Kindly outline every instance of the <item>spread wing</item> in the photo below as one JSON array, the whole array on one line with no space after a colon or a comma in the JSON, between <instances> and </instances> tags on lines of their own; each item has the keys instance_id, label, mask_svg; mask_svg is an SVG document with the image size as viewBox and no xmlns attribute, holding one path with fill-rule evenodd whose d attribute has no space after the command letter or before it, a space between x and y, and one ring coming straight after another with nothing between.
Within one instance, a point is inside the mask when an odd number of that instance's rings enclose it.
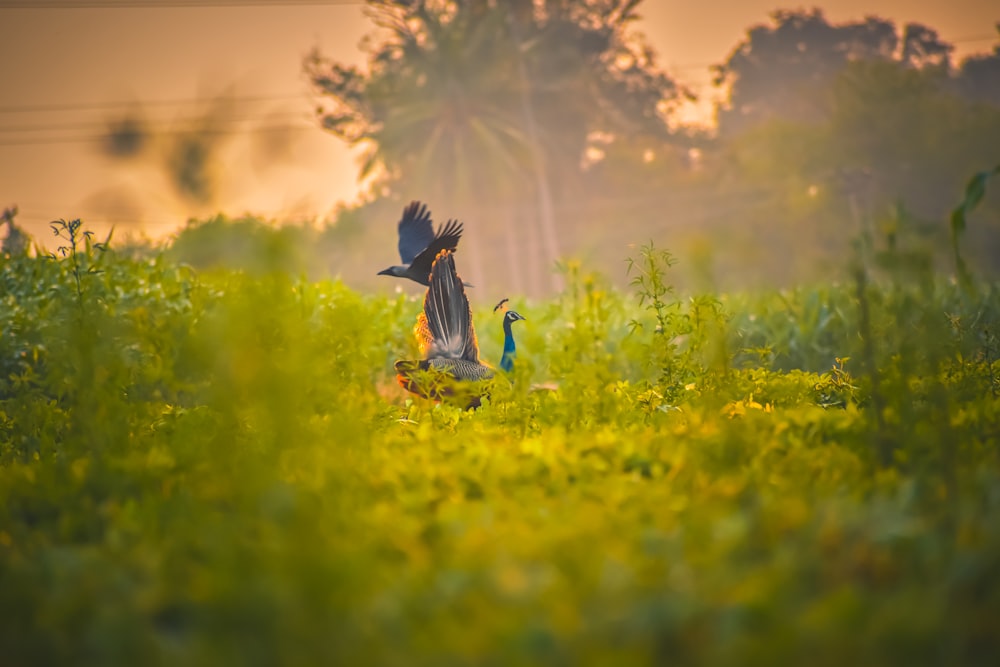
<instances>
[{"instance_id":1,"label":"spread wing","mask_svg":"<svg viewBox=\"0 0 1000 667\"><path fill-rule=\"evenodd\" d=\"M435 236L430 214L425 204L413 200L404 210L398 225L398 248L402 263L408 265L435 240Z\"/></svg>"},{"instance_id":2,"label":"spread wing","mask_svg":"<svg viewBox=\"0 0 1000 667\"><path fill-rule=\"evenodd\" d=\"M454 256L450 250L442 250L434 261L430 276L430 285L424 298L424 311L417 324L417 335L422 347L427 340L427 358L440 357L478 362L478 347L469 303L464 291L464 286L455 269Z\"/></svg>"},{"instance_id":3,"label":"spread wing","mask_svg":"<svg viewBox=\"0 0 1000 667\"><path fill-rule=\"evenodd\" d=\"M442 250L455 251L463 230L463 224L455 220L448 220L440 229L423 251L418 253L410 264L412 274L426 277L431 271L434 260Z\"/></svg>"}]
</instances>

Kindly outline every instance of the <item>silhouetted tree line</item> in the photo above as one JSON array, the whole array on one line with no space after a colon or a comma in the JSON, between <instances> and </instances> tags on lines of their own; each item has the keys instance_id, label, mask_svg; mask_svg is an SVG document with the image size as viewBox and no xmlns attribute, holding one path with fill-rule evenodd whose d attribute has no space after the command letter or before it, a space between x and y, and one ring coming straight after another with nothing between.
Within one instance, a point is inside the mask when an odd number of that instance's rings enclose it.
<instances>
[{"instance_id":1,"label":"silhouetted tree line","mask_svg":"<svg viewBox=\"0 0 1000 667\"><path fill-rule=\"evenodd\" d=\"M367 10L378 29L362 45L368 56L365 68L344 65L312 52L304 68L322 102L317 110L320 126L365 152L358 174L371 185L365 203L342 209L328 228L309 231L309 266L377 286L373 268L394 257L394 222L409 199L426 200L438 222L455 216L465 222L463 274L482 291L538 294L559 286L551 268L557 257L573 255L617 278L630 245L652 240L699 264L705 276L729 284L791 281L831 275L861 232L933 250L947 234L946 216L973 172L994 166L1000 157L1000 33L993 51L953 62L953 47L928 26L873 17L834 25L818 10L777 10L766 24L756 25L713 72L726 97L716 110L717 128L709 130L672 123L675 109L692 94L662 68L637 26L642 0L369 0ZM983 270L1000 270L1000 202L991 194L970 223L972 258ZM190 178L205 169L203 155L189 146L171 153L180 191L200 194ZM217 218L207 231L194 224L181 234L174 248L183 248L189 235L221 239Z\"/></svg>"},{"instance_id":2,"label":"silhouetted tree line","mask_svg":"<svg viewBox=\"0 0 1000 667\"><path fill-rule=\"evenodd\" d=\"M842 24L830 24L819 10L774 12L770 25L755 26L715 71L717 84L729 87L728 100L718 108L718 135L704 146L711 165L705 169L721 182L775 190L773 199L741 213L742 222L753 224L780 258L805 257L807 263L846 252L850 240L865 228L886 239L900 237L932 249L947 237L947 215L971 175L1000 162L1000 46L956 64L950 58L954 48L929 27L910 23L899 29L890 21L873 17ZM994 271L1000 267L1000 208L995 196L979 215L972 232L980 267ZM808 267L797 267L789 277Z\"/></svg>"},{"instance_id":3,"label":"silhouetted tree line","mask_svg":"<svg viewBox=\"0 0 1000 667\"><path fill-rule=\"evenodd\" d=\"M729 92L717 111L717 130L711 133L670 123L671 112L689 93L658 66L653 52L635 28L640 0L467 2L420 0L409 2L372 1L368 11L384 31L367 43L369 68L364 71L311 55L305 69L326 102L318 112L323 126L344 140L367 147L363 175L373 175L373 193L400 204L412 197L425 198L440 217L459 216L467 222L469 265L480 269L473 282L531 291L546 287L541 277L553 254L544 237L554 232L557 253L581 254L616 274L627 244L652 238L670 247L702 238L718 270L730 266L740 279L792 280L839 261L857 233L869 226L932 245L948 231L944 219L971 173L993 165L1000 154L1000 49L953 63L953 47L928 26L876 18L833 24L818 10L776 10L768 24L754 26L715 71L715 83ZM980 214L980 264L997 266L998 206L992 201ZM369 221L387 232L395 217Z\"/></svg>"}]
</instances>

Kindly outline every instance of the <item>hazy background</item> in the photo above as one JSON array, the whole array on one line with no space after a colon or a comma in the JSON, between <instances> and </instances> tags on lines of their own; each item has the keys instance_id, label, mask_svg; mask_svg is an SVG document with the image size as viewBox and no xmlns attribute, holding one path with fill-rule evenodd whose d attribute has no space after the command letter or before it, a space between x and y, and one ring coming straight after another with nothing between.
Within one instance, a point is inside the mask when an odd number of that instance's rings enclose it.
<instances>
[{"instance_id":1,"label":"hazy background","mask_svg":"<svg viewBox=\"0 0 1000 667\"><path fill-rule=\"evenodd\" d=\"M4 27L0 57L0 206L18 205L17 222L43 243L48 241L47 221L81 216L90 228L160 238L181 228L189 217L206 218L220 212L232 217L248 213L270 220L333 224L339 202L354 202L359 196L357 152L320 127L314 109L324 101L303 71L304 59L313 48L330 61L363 67L367 57L358 44L372 26L359 2L266 3L258 2L102 2L58 0L0 1L0 22ZM684 104L672 115L672 122L712 128L714 104L724 93L712 87L709 66L723 63L753 24L768 23L775 1L685 2L647 0L638 9L643 18L636 25L656 52L656 67L701 98ZM859 21L870 14L889 19L899 27L914 21L937 30L941 39L954 45L953 63L973 53L990 51L998 41L993 25L1000 17L995 3L984 0L868 0L829 2L821 5L829 22ZM179 195L163 171L163 145L146 146L142 157L122 159L134 147L120 146L110 154L99 143L112 123L140 117L155 139L187 130L192 120L205 126L217 159L211 165L214 188L199 199ZM658 239L655 224L625 229L612 219L606 227L568 229L561 214L560 253L593 258L595 267L617 271L630 246L653 238L670 247L673 237ZM330 272L356 274L361 285L377 270L395 262L394 218L382 218L378 228L357 235L358 255ZM467 239L477 223L473 212L450 208L451 203L400 188L379 215L400 209L397 203L414 196L426 197L438 220L457 216L467 222ZM535 294L555 284L539 272L521 271L514 289ZM673 221L685 218L684 204L664 202ZM749 258L745 264L775 264L775 257ZM691 253L699 247L696 239L676 250ZM478 280L489 288L492 279L478 270ZM486 236L479 253L496 247ZM377 279L370 284L384 287L392 281ZM777 273L778 281L799 276ZM695 215L689 227L697 227L702 219ZM711 262L721 262L716 246ZM740 213L737 204L724 217ZM521 252L511 246L506 257Z\"/></svg>"}]
</instances>

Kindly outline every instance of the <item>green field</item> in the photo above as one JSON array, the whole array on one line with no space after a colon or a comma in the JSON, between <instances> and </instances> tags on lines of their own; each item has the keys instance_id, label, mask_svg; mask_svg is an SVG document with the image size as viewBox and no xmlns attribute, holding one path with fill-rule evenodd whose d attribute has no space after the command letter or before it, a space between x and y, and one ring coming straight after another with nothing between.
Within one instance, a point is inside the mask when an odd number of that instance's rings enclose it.
<instances>
[{"instance_id":1,"label":"green field","mask_svg":"<svg viewBox=\"0 0 1000 667\"><path fill-rule=\"evenodd\" d=\"M519 355L512 382L501 378L476 412L412 398L393 381L392 362L417 354L411 330L422 303L415 298L362 295L340 284L266 271L194 271L158 253L133 257L80 240L55 257L4 257L0 274L0 662L4 665L319 665L645 665L649 664L996 665L1000 651L1000 287L982 281L945 279L900 261L858 271L852 283L747 294L676 294L671 289L671 258L650 247L632 257L633 288L622 292L574 264L564 267L567 289L556 299L512 304L528 320L515 326ZM472 296L483 358L495 364L501 355L500 318Z\"/></svg>"}]
</instances>

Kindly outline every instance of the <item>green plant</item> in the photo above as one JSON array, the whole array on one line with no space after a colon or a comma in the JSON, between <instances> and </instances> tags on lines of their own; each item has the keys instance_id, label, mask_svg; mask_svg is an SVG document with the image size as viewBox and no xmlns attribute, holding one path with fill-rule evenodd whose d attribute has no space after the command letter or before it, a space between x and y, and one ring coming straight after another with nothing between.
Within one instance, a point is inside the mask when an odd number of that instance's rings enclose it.
<instances>
[{"instance_id":1,"label":"green plant","mask_svg":"<svg viewBox=\"0 0 1000 667\"><path fill-rule=\"evenodd\" d=\"M967 226L967 215L976 208L984 197L988 181L1000 174L1000 164L992 169L981 171L971 177L965 188L962 200L951 212L950 223L951 239L956 271L964 287L970 287L972 282L971 276L960 251L960 239Z\"/></svg>"},{"instance_id":2,"label":"green plant","mask_svg":"<svg viewBox=\"0 0 1000 667\"><path fill-rule=\"evenodd\" d=\"M629 333L634 336L648 330L652 334L644 345L650 364L658 373L655 379L656 391L646 395L662 397L667 405L677 405L694 387L712 392L729 367L730 361L725 339L727 317L718 298L711 295L695 295L684 301L674 298L674 289L666 280L667 270L677 262L668 251L657 249L650 243L640 248L639 258L627 258L627 273L631 278L630 285L636 290L639 306L653 316L653 322L644 322L636 317L629 321Z\"/></svg>"},{"instance_id":3,"label":"green plant","mask_svg":"<svg viewBox=\"0 0 1000 667\"><path fill-rule=\"evenodd\" d=\"M104 242L98 243L93 242L93 231L82 231L82 223L80 219L74 219L68 222L62 219L50 223L50 226L55 236L67 244L58 246L56 252L50 253L49 257L54 260L59 257L68 258L70 262L72 275L74 280L77 303L82 313L84 300L82 281L82 276L86 274L93 275L102 272L94 261L93 251L104 252L111 237L111 233Z\"/></svg>"},{"instance_id":4,"label":"green plant","mask_svg":"<svg viewBox=\"0 0 1000 667\"><path fill-rule=\"evenodd\" d=\"M550 300L516 304L525 317L512 384L500 383L476 411L411 398L393 378L393 362L409 349L420 299L358 292L337 281L313 281L278 271L196 270L159 251L139 258L110 248L92 258L80 240L74 266L70 240L58 261L26 255L6 258L0 269L0 641L9 664L469 664L796 664L810 662L990 664L1000 652L997 629L1000 489L1000 406L994 393L1000 289L973 277L971 292L938 275L920 284L874 280L865 283L871 345L884 399L884 434L892 439L893 465L882 467L871 445L877 435L868 370L859 363L857 284L679 298L667 290L665 255L656 251L636 292L617 291L602 277L566 263L566 292ZM496 316L485 306L475 314L484 358L499 359L502 340Z\"/></svg>"}]
</instances>

